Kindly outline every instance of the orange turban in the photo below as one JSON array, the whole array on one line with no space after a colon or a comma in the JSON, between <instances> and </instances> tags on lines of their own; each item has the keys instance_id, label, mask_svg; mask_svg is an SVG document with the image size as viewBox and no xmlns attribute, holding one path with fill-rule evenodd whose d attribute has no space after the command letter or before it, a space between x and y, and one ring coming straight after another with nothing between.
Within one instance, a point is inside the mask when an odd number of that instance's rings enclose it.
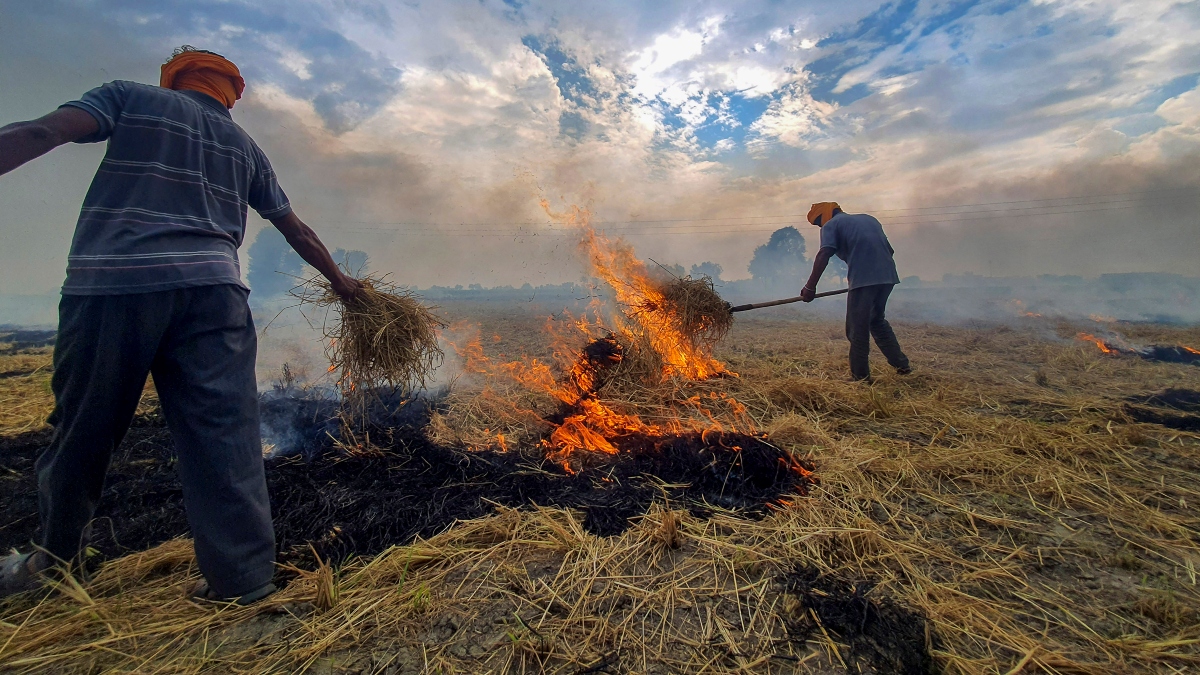
<instances>
[{"instance_id":1,"label":"orange turban","mask_svg":"<svg viewBox=\"0 0 1200 675\"><path fill-rule=\"evenodd\" d=\"M835 202L822 202L813 204L807 216L807 220L814 225L825 225L833 216L835 210L840 210L839 204Z\"/></svg>"},{"instance_id":2,"label":"orange turban","mask_svg":"<svg viewBox=\"0 0 1200 675\"><path fill-rule=\"evenodd\" d=\"M161 67L160 86L175 90L193 90L209 95L221 102L231 109L244 91L245 83L236 65L221 56L207 52L191 50L181 52Z\"/></svg>"}]
</instances>

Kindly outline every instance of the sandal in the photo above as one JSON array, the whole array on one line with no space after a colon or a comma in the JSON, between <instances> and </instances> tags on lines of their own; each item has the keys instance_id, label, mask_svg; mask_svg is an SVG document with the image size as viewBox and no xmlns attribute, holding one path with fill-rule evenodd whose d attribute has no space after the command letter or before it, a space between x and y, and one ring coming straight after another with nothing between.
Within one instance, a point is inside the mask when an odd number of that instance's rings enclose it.
<instances>
[{"instance_id":1,"label":"sandal","mask_svg":"<svg viewBox=\"0 0 1200 675\"><path fill-rule=\"evenodd\" d=\"M48 566L45 561L46 556L37 551L24 554L14 553L0 559L0 598L37 589L41 584L42 578L41 574Z\"/></svg>"},{"instance_id":2,"label":"sandal","mask_svg":"<svg viewBox=\"0 0 1200 675\"><path fill-rule=\"evenodd\" d=\"M235 603L240 606L246 606L252 604L269 596L278 590L274 584L269 582L263 586L237 597L224 598L214 592L206 581L200 581L189 596L194 601L229 603Z\"/></svg>"}]
</instances>

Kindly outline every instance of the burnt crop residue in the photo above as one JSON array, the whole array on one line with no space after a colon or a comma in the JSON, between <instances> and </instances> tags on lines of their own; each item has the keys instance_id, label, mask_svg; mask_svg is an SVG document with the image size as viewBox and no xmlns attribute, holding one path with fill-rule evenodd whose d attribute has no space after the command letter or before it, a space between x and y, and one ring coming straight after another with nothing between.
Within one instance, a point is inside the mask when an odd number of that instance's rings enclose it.
<instances>
[{"instance_id":1,"label":"burnt crop residue","mask_svg":"<svg viewBox=\"0 0 1200 675\"><path fill-rule=\"evenodd\" d=\"M546 459L540 448L502 452L469 452L432 444L417 423L422 415L405 413L412 426L369 427L364 430L374 445L350 454L336 443L336 427L319 419L321 413L310 406L299 406L309 423L298 453L267 461L267 475L281 560L311 566L311 543L323 558L340 561L351 555L370 555L444 530L456 521L489 515L497 504L511 507L554 506L579 510L586 530L603 537L622 532L657 499L666 499L703 517L713 506L755 516L767 512L773 502L805 493L811 484L810 465L799 463L761 437L727 432L694 433L661 438L632 435L621 439L619 455L591 456L574 472ZM93 528L92 545L101 559L139 550L188 533L170 437L160 417L140 417L115 455ZM35 458L49 440L49 433L41 432L0 440L0 471L6 488L0 496L0 548L26 547L38 534ZM408 406L428 405L418 400Z\"/></svg>"},{"instance_id":2,"label":"burnt crop residue","mask_svg":"<svg viewBox=\"0 0 1200 675\"><path fill-rule=\"evenodd\" d=\"M852 581L820 573L816 568L800 565L780 578L785 592L793 601L784 607L788 610L788 631L791 638L803 643L827 633L839 642L849 646L849 653L840 653L851 672L856 672L856 662L865 661L879 673L895 673L905 675L924 675L937 672L930 650L935 639L925 618L887 598L871 592L875 584L868 581Z\"/></svg>"},{"instance_id":3,"label":"burnt crop residue","mask_svg":"<svg viewBox=\"0 0 1200 675\"><path fill-rule=\"evenodd\" d=\"M1157 424L1182 431L1200 431L1200 391L1186 389L1172 388L1154 394L1129 397L1122 405L1122 411L1131 419L1138 422Z\"/></svg>"}]
</instances>

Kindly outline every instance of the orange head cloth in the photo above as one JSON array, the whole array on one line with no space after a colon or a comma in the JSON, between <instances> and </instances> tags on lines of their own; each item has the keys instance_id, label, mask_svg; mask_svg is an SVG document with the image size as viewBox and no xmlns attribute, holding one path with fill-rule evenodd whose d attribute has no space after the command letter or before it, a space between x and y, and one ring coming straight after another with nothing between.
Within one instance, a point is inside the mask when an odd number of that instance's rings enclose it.
<instances>
[{"instance_id":1,"label":"orange head cloth","mask_svg":"<svg viewBox=\"0 0 1200 675\"><path fill-rule=\"evenodd\" d=\"M228 108L232 108L244 90L245 84L236 65L221 56L212 53L195 50L181 52L161 67L160 86L175 90L193 90L209 95L221 102Z\"/></svg>"},{"instance_id":2,"label":"orange head cloth","mask_svg":"<svg viewBox=\"0 0 1200 675\"><path fill-rule=\"evenodd\" d=\"M820 226L826 224L833 216L835 210L840 210L839 204L835 202L822 202L813 204L806 218L811 224Z\"/></svg>"}]
</instances>

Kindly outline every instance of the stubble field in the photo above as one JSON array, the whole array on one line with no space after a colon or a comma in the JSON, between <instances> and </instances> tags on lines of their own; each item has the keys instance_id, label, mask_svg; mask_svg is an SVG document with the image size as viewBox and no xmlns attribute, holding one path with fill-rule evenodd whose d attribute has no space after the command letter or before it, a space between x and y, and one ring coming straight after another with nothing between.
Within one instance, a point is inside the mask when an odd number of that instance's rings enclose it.
<instances>
[{"instance_id":1,"label":"stubble field","mask_svg":"<svg viewBox=\"0 0 1200 675\"><path fill-rule=\"evenodd\" d=\"M284 590L250 609L194 604L184 594L198 576L186 538L109 559L85 582L63 581L47 593L0 602L0 668L17 672L772 672L1185 672L1200 665L1200 619L1195 567L1200 563L1200 416L1186 393L1200 391L1200 367L1101 354L1095 345L1073 339L1081 327L1038 318L1011 325L946 326L895 324L917 373L903 378L890 373L873 352L877 382L870 387L848 382L841 324L801 320L799 311L742 316L715 353L737 376L640 393L639 401L717 394L736 401L773 446L813 466L820 484L754 513L672 502L672 486L623 532L607 537L589 533L578 510L489 504L487 514L370 556L349 557L334 568L291 556ZM28 490L30 460L47 436L49 357L45 349L12 349L0 359L0 535L30 526L16 493ZM477 323L487 355L546 357L542 315L476 307L445 308ZM433 439L451 446L469 425L460 418L499 391L463 376L437 405ZM142 448L167 442L150 395L117 462L155 461ZM1200 329L1130 324L1112 327L1136 343L1200 345ZM1171 400L1149 396L1176 389ZM120 506L106 501L99 516Z\"/></svg>"}]
</instances>

